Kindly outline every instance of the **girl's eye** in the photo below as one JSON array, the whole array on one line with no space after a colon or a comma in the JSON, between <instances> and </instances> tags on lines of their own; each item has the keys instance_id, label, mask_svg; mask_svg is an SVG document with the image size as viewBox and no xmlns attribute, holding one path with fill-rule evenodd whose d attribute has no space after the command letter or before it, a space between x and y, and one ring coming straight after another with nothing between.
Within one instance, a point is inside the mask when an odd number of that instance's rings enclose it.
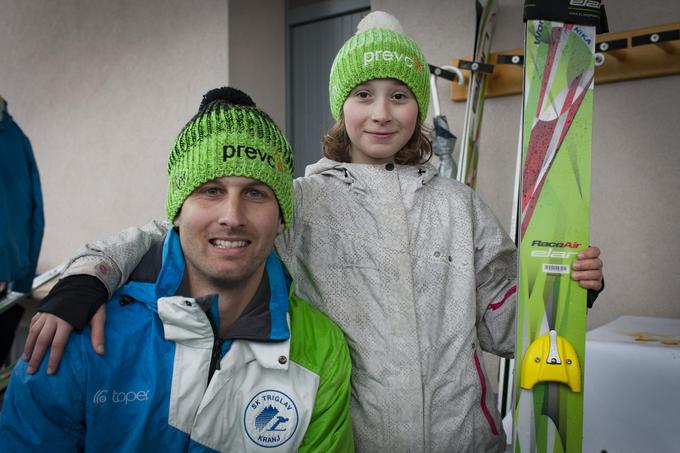
<instances>
[{"instance_id":1,"label":"girl's eye","mask_svg":"<svg viewBox=\"0 0 680 453\"><path fill-rule=\"evenodd\" d=\"M365 99L369 97L369 93L366 91L357 91L356 93L355 91L355 96L360 98Z\"/></svg>"},{"instance_id":2,"label":"girl's eye","mask_svg":"<svg viewBox=\"0 0 680 453\"><path fill-rule=\"evenodd\" d=\"M408 98L406 94L404 93L396 93L392 96L397 100L405 100Z\"/></svg>"}]
</instances>

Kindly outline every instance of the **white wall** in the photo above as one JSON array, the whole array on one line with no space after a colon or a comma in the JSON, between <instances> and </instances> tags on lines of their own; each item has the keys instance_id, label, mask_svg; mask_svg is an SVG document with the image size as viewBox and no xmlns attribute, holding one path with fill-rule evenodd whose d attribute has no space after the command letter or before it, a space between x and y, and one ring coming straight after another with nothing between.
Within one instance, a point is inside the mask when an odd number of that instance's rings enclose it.
<instances>
[{"instance_id":1,"label":"white wall","mask_svg":"<svg viewBox=\"0 0 680 453\"><path fill-rule=\"evenodd\" d=\"M61 0L57 2L34 0L0 0L0 93L7 100L10 112L31 140L41 175L46 217L46 228L38 270L43 271L62 262L85 242L106 236L127 226L142 224L153 218L163 218L167 179L165 167L170 148L178 132L197 110L202 94L210 88L228 83L228 0L183 1L179 0Z\"/></svg>"},{"instance_id":2,"label":"white wall","mask_svg":"<svg viewBox=\"0 0 680 453\"><path fill-rule=\"evenodd\" d=\"M680 318L680 305L676 296L680 291L680 242L676 237L680 220L680 151L680 75L595 86L591 242L604 250L606 289L587 318L590 329L624 314ZM471 54L474 40L474 9L472 0L429 0L419 4L406 0L372 0L372 9L389 11L400 20L406 32L420 44L429 62L438 65L450 64L453 58ZM480 153L478 191L503 224L510 226L515 159L521 96L488 99L485 104ZM680 2L672 0L647 0L644 5L632 0L605 1L611 32L657 25L680 20ZM492 51L522 48L522 0L500 0ZM448 100L448 84L442 80L439 84L440 102L455 135L461 136L465 105Z\"/></svg>"}]
</instances>

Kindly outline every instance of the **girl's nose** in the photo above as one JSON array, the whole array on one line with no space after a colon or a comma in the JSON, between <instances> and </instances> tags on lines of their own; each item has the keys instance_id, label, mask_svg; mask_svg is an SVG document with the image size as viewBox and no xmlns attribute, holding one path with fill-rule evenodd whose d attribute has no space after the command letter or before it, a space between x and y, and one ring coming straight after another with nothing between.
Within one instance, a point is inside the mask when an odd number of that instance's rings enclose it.
<instances>
[{"instance_id":1,"label":"girl's nose","mask_svg":"<svg viewBox=\"0 0 680 453\"><path fill-rule=\"evenodd\" d=\"M390 121L392 117L388 100L379 99L373 104L372 115L372 120L376 122L382 123Z\"/></svg>"}]
</instances>

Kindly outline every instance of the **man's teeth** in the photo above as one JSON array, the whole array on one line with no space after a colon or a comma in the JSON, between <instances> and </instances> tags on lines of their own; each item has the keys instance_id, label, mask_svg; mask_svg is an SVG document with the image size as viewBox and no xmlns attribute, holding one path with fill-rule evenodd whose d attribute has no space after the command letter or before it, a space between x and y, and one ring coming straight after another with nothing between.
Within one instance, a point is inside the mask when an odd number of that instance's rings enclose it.
<instances>
[{"instance_id":1,"label":"man's teeth","mask_svg":"<svg viewBox=\"0 0 680 453\"><path fill-rule=\"evenodd\" d=\"M218 248L239 248L244 247L247 245L247 241L236 241L216 240L211 240L212 244Z\"/></svg>"}]
</instances>

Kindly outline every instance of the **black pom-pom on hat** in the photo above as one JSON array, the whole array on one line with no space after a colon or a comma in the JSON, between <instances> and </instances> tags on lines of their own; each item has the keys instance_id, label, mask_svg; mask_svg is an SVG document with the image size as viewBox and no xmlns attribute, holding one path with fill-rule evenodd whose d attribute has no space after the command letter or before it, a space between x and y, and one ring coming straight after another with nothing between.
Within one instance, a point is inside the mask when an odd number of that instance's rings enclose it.
<instances>
[{"instance_id":1,"label":"black pom-pom on hat","mask_svg":"<svg viewBox=\"0 0 680 453\"><path fill-rule=\"evenodd\" d=\"M242 91L231 87L219 87L221 88L216 88L209 91L204 95L199 108L199 112L203 110L208 104L216 100L220 100L230 104L256 107L255 104L251 98L251 97Z\"/></svg>"}]
</instances>

